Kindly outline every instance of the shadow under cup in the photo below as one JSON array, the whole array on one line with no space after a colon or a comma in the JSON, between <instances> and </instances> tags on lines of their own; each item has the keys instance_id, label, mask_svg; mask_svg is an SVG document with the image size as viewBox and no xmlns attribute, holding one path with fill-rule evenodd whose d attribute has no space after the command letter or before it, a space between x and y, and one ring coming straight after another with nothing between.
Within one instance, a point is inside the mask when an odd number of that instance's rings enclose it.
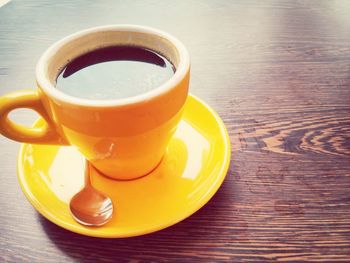
<instances>
[{"instance_id":1,"label":"shadow under cup","mask_svg":"<svg viewBox=\"0 0 350 263\"><path fill-rule=\"evenodd\" d=\"M76 146L79 150L99 171L112 178L125 180L137 178L145 175L152 171L160 162L166 150L167 145L180 120L188 93L190 64L188 52L181 42L166 33L145 27L125 25L123 26L114 26L100 27L82 31L67 37L51 46L40 59L36 71L40 99L48 116L46 119L49 126L53 126L61 141L65 144ZM133 97L111 100L93 100L73 97L55 88L57 76L69 62L78 57L94 50L118 45L127 46L135 46L149 49L164 56L175 66L176 70L173 76L161 86L145 93Z\"/></svg>"}]
</instances>

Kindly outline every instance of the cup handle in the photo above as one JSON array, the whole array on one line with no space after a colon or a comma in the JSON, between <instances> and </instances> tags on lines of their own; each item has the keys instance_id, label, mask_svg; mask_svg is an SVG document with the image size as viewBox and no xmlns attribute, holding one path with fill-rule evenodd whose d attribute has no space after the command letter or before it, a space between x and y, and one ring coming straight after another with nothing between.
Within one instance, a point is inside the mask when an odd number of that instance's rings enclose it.
<instances>
[{"instance_id":1,"label":"cup handle","mask_svg":"<svg viewBox=\"0 0 350 263\"><path fill-rule=\"evenodd\" d=\"M56 144L63 145L68 144L66 140L57 133L55 126L49 117L40 99L39 91L29 90L23 90L8 94L4 96L0 97L0 133L10 139L21 142L40 144ZM45 120L41 126L37 127L28 127L15 123L8 118L8 114L13 110L14 110L19 108L28 108L37 112Z\"/></svg>"}]
</instances>

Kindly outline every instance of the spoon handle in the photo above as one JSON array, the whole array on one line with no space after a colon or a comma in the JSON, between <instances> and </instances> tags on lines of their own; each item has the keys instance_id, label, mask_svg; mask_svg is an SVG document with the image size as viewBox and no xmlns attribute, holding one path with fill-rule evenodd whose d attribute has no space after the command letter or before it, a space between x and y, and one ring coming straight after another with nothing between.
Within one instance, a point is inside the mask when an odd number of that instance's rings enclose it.
<instances>
[{"instance_id":1,"label":"spoon handle","mask_svg":"<svg viewBox=\"0 0 350 263\"><path fill-rule=\"evenodd\" d=\"M84 165L84 172L85 184L86 186L90 186L92 185L90 171L91 165L89 161L85 158Z\"/></svg>"}]
</instances>

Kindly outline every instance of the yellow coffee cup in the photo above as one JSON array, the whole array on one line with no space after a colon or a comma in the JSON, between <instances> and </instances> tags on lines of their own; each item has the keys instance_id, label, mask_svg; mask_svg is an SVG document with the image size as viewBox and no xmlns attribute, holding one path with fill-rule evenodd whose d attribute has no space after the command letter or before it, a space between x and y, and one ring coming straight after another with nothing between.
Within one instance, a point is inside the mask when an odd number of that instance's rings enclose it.
<instances>
[{"instance_id":1,"label":"yellow coffee cup","mask_svg":"<svg viewBox=\"0 0 350 263\"><path fill-rule=\"evenodd\" d=\"M190 69L190 62L188 52L181 42L167 33L147 27L132 25L112 25L88 29L68 36L52 45L41 57L36 68L37 90L22 90L0 97L0 133L5 136L16 141L39 144L54 144L75 146L97 169L107 176L117 179L134 179L145 175L152 171L160 162L165 152L169 141L179 123L188 92ZM55 87L57 77L65 66L72 60L77 57L93 50L118 45L129 45L143 47L154 51L166 57L176 68L174 75L162 85L148 92L131 97L121 99L101 100L93 100L74 97L64 93ZM36 128L25 127L10 120L7 115L13 110L19 108L29 108L39 113L45 121L43 126Z\"/></svg>"}]
</instances>

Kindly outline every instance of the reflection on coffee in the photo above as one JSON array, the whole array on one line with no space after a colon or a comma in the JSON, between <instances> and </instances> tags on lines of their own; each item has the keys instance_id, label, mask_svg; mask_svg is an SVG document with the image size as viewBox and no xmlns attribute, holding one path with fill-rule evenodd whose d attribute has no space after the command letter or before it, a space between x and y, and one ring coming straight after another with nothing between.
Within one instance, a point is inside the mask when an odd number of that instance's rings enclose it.
<instances>
[{"instance_id":1,"label":"reflection on coffee","mask_svg":"<svg viewBox=\"0 0 350 263\"><path fill-rule=\"evenodd\" d=\"M173 65L164 57L157 53L147 49L135 46L114 46L95 50L80 56L70 62L62 71L57 79L56 88L69 95L82 98L104 100L132 97L154 89L162 85L173 76L175 69Z\"/></svg>"}]
</instances>

